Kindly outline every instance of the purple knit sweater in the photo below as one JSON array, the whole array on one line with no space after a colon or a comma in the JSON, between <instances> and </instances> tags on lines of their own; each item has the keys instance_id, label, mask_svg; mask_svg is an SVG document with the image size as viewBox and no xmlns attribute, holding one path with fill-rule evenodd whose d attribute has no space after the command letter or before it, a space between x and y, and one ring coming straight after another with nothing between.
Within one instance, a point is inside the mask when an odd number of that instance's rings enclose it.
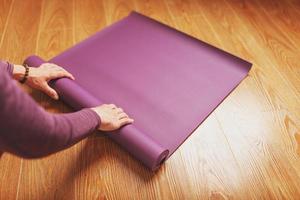
<instances>
[{"instance_id":1,"label":"purple knit sweater","mask_svg":"<svg viewBox=\"0 0 300 200\"><path fill-rule=\"evenodd\" d=\"M22 91L17 85L15 81L11 78L13 70L13 65L2 61L0 61L0 152L3 151L9 152L25 158L31 158L42 157L69 147L88 136L89 134L99 126L100 118L93 110L87 108L77 112L65 114L52 114L47 112L41 107L27 94Z\"/></svg>"}]
</instances>

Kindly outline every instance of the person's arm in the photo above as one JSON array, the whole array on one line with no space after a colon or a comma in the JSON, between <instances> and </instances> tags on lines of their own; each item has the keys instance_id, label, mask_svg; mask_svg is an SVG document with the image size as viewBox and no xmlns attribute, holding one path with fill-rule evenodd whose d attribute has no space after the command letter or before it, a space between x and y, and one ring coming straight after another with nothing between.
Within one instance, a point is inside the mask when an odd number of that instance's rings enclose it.
<instances>
[{"instance_id":1,"label":"person's arm","mask_svg":"<svg viewBox=\"0 0 300 200\"><path fill-rule=\"evenodd\" d=\"M65 77L75 80L75 79L72 74L67 71L63 68L54 64L50 63L45 63L38 67L39 68L29 66L29 72L26 84L32 88L37 89L45 93L52 98L58 101L59 97L56 91L48 85L48 82L53 79ZM1 67L5 69L11 77L18 81L22 80L25 74L25 68L23 65L13 64L6 61L0 60Z\"/></svg>"},{"instance_id":2,"label":"person's arm","mask_svg":"<svg viewBox=\"0 0 300 200\"><path fill-rule=\"evenodd\" d=\"M98 128L101 130L113 130L118 128L133 121L119 108L113 105L107 105L101 106L91 109L87 108L77 112L66 114L54 114L48 113L42 108L28 95L21 90L9 76L5 69L6 67L0 66L0 150L12 153L22 157L31 158L42 157L69 147L89 135L94 130Z\"/></svg>"},{"instance_id":3,"label":"person's arm","mask_svg":"<svg viewBox=\"0 0 300 200\"><path fill-rule=\"evenodd\" d=\"M0 60L0 64L1 68L3 68L4 71L7 71L10 76L13 76L14 67L13 64L10 63L6 61ZM25 69L24 72L25 74Z\"/></svg>"},{"instance_id":4,"label":"person's arm","mask_svg":"<svg viewBox=\"0 0 300 200\"><path fill-rule=\"evenodd\" d=\"M89 135L94 130L99 126L100 118L97 113L90 109L84 109L75 113L65 114L54 114L48 113L42 108L37 105L32 98L21 90L3 70L0 73L0 134L0 138L2 145L2 150L27 158L41 157L58 151L68 147Z\"/></svg>"},{"instance_id":5,"label":"person's arm","mask_svg":"<svg viewBox=\"0 0 300 200\"><path fill-rule=\"evenodd\" d=\"M38 67L30 67L29 65L29 71L27 79L25 83L27 85L32 88L37 89L43 92L52 98L56 100L60 99L57 93L54 89L49 86L48 82L53 79L61 78L65 77L70 79L75 80L75 79L72 74L67 71L63 68L57 65L50 63L45 63ZM16 65L18 64L13 65L11 64L13 69L12 71L12 75L14 79L19 81L23 79L25 72L25 67L21 65Z\"/></svg>"}]
</instances>

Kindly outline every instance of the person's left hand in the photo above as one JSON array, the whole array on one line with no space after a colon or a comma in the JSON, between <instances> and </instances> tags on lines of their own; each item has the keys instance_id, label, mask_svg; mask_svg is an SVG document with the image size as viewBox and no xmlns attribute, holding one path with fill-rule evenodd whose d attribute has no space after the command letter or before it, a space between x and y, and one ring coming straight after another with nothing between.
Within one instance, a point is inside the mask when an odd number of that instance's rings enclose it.
<instances>
[{"instance_id":1,"label":"person's left hand","mask_svg":"<svg viewBox=\"0 0 300 200\"><path fill-rule=\"evenodd\" d=\"M47 84L51 80L64 77L71 78L69 79L75 80L75 79L72 74L66 71L66 70L59 66L51 63L45 63L40 66L40 67L36 68L34 67L30 67L27 81L26 82L27 85L33 88L40 90L48 95L52 98L58 101L59 97L56 91Z\"/></svg>"}]
</instances>

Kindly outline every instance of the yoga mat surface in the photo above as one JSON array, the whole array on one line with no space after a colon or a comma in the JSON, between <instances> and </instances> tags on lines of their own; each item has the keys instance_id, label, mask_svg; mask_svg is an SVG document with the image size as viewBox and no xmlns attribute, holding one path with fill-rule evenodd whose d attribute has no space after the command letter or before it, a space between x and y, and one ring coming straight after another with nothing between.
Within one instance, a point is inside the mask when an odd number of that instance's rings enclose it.
<instances>
[{"instance_id":1,"label":"yoga mat surface","mask_svg":"<svg viewBox=\"0 0 300 200\"><path fill-rule=\"evenodd\" d=\"M49 62L56 63L71 72L76 77L75 81L65 78L53 81L51 85L59 94L61 99L76 110L86 107L98 106L103 103L113 103L123 108L135 121L132 125L127 125L109 136L152 170L157 169L185 140L193 131L242 80L247 74L251 67L250 63L176 30L133 11L129 16L97 33L89 38L53 58ZM25 61L28 65L38 66L45 61L36 56L30 56Z\"/></svg>"}]
</instances>

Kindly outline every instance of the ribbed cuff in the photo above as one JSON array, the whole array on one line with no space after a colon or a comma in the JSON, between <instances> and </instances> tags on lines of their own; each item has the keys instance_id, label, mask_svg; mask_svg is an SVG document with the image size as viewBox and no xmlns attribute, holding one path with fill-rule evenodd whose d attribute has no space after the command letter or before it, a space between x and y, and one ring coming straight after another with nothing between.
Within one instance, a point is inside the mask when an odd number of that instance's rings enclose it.
<instances>
[{"instance_id":1,"label":"ribbed cuff","mask_svg":"<svg viewBox=\"0 0 300 200\"><path fill-rule=\"evenodd\" d=\"M10 75L12 78L13 75L14 65L8 62L7 63L7 71Z\"/></svg>"},{"instance_id":2,"label":"ribbed cuff","mask_svg":"<svg viewBox=\"0 0 300 200\"><path fill-rule=\"evenodd\" d=\"M3 67L7 69L4 69L8 72L11 77L13 76L13 73L14 65L6 61L0 60L1 65L3 65Z\"/></svg>"},{"instance_id":3,"label":"ribbed cuff","mask_svg":"<svg viewBox=\"0 0 300 200\"><path fill-rule=\"evenodd\" d=\"M91 116L92 114L94 118L97 119L98 122L97 127L99 127L101 123L101 119L99 115L93 110L89 108L85 108L82 110L84 110L90 114Z\"/></svg>"}]
</instances>

